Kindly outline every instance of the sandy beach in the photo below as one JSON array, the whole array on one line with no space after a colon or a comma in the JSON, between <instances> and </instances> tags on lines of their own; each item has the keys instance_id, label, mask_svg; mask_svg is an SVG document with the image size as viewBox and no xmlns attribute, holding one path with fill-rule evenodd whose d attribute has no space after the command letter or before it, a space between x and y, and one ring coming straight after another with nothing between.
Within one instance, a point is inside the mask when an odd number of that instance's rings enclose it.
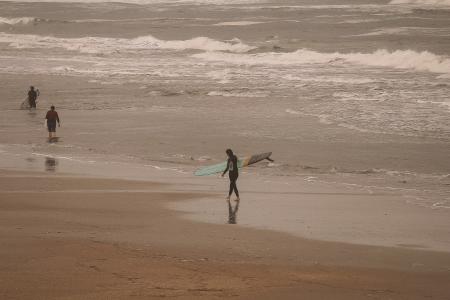
<instances>
[{"instance_id":1,"label":"sandy beach","mask_svg":"<svg viewBox=\"0 0 450 300\"><path fill-rule=\"evenodd\" d=\"M171 187L149 182L88 178L19 171L1 171L0 189L1 207L0 227L2 238L0 280L0 294L3 299L149 299L167 297L176 297L182 299L272 299L280 297L286 299L448 299L450 292L447 283L450 278L450 253L396 248L363 246L303 239L280 233L250 229L227 224L219 225L194 222L181 218L180 214L164 207L167 203L212 196L208 193L171 192Z\"/></svg>"}]
</instances>

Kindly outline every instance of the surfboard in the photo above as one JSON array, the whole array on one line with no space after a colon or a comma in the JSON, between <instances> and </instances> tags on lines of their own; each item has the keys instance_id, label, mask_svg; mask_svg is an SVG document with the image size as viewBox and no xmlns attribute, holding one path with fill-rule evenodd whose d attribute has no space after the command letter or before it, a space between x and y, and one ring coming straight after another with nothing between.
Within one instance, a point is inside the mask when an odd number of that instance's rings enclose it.
<instances>
[{"instance_id":1,"label":"surfboard","mask_svg":"<svg viewBox=\"0 0 450 300\"><path fill-rule=\"evenodd\" d=\"M30 109L30 105L29 102L28 97L21 103L20 108L21 110Z\"/></svg>"},{"instance_id":2,"label":"surfboard","mask_svg":"<svg viewBox=\"0 0 450 300\"><path fill-rule=\"evenodd\" d=\"M48 141L50 143L55 143L59 141L59 137L51 137L53 138L49 138Z\"/></svg>"},{"instance_id":3,"label":"surfboard","mask_svg":"<svg viewBox=\"0 0 450 300\"><path fill-rule=\"evenodd\" d=\"M194 172L195 177L196 176L203 176L210 175L223 172L226 168L227 164L226 160L225 162L200 168ZM273 152L268 152L266 153L257 154L247 157L238 159L238 168L240 168L248 166L263 160L266 159L271 160L270 157L272 153Z\"/></svg>"}]
</instances>

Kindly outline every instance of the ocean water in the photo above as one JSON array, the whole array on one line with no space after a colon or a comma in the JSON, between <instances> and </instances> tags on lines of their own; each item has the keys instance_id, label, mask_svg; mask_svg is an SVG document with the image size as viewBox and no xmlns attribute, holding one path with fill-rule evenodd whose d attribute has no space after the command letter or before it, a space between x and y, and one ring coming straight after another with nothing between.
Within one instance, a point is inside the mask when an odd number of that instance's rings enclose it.
<instances>
[{"instance_id":1,"label":"ocean water","mask_svg":"<svg viewBox=\"0 0 450 300\"><path fill-rule=\"evenodd\" d=\"M187 0L73 1L0 1L0 78L4 95L0 104L0 142L4 153L21 153L24 159L42 156L91 162L109 161L162 167L168 164L174 171L189 174L198 167L224 160L224 149L231 147L240 155L274 151L275 164L262 163L248 171L251 176L272 176L290 181L299 179L396 190L413 204L439 209L450 208L450 38L450 1L444 0L256 1ZM47 144L43 118L50 104L56 105L64 124L57 132L63 137L58 144ZM30 84L42 90L36 113L18 110Z\"/></svg>"}]
</instances>

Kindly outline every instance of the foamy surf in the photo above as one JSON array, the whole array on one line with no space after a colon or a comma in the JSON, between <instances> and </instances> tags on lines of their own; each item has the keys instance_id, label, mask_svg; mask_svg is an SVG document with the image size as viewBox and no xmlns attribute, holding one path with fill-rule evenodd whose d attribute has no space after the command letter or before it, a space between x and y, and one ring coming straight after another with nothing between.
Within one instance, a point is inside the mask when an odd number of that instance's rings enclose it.
<instances>
[{"instance_id":1,"label":"foamy surf","mask_svg":"<svg viewBox=\"0 0 450 300\"><path fill-rule=\"evenodd\" d=\"M212 91L207 93L208 96L233 97L242 98L263 98L268 96L270 92L264 91L257 91L251 90L253 91Z\"/></svg>"},{"instance_id":2,"label":"foamy surf","mask_svg":"<svg viewBox=\"0 0 450 300\"><path fill-rule=\"evenodd\" d=\"M404 4L419 5L423 5L442 6L450 6L450 0L393 0L389 3L392 4L399 5Z\"/></svg>"},{"instance_id":3,"label":"foamy surf","mask_svg":"<svg viewBox=\"0 0 450 300\"><path fill-rule=\"evenodd\" d=\"M394 35L418 35L441 36L450 36L450 29L445 28L436 28L414 27L399 27L395 28L383 28L366 33L363 34L351 35L351 37L368 36L373 36Z\"/></svg>"},{"instance_id":4,"label":"foamy surf","mask_svg":"<svg viewBox=\"0 0 450 300\"><path fill-rule=\"evenodd\" d=\"M65 3L125 3L146 5L151 4L172 4L177 3L182 4L186 3L187 4L216 4L214 5L221 4L245 4L258 3L265 2L265 0L47 0L44 2ZM8 0L14 2L42 2L44 1L38 0Z\"/></svg>"},{"instance_id":5,"label":"foamy surf","mask_svg":"<svg viewBox=\"0 0 450 300\"><path fill-rule=\"evenodd\" d=\"M21 25L25 25L39 21L40 21L40 19L32 17L26 17L14 18L10 18L0 17L0 25L5 24L11 25L15 25L19 24Z\"/></svg>"},{"instance_id":6,"label":"foamy surf","mask_svg":"<svg viewBox=\"0 0 450 300\"><path fill-rule=\"evenodd\" d=\"M194 57L210 61L216 61L242 65L287 65L310 64L325 64L348 63L376 67L384 67L400 69L409 69L417 71L424 71L436 73L450 73L450 59L446 57L437 55L427 51L418 52L411 50L403 50L389 51L384 49L380 49L372 53L323 53L305 49L301 49L294 52L284 53L278 53L274 52L251 54L239 54L210 52L195 54Z\"/></svg>"},{"instance_id":7,"label":"foamy surf","mask_svg":"<svg viewBox=\"0 0 450 300\"><path fill-rule=\"evenodd\" d=\"M247 21L237 21L233 22L222 22L214 24L212 25L217 26L245 26L259 24L263 23L265 22Z\"/></svg>"},{"instance_id":8,"label":"foamy surf","mask_svg":"<svg viewBox=\"0 0 450 300\"><path fill-rule=\"evenodd\" d=\"M50 36L28 35L18 35L14 34L0 33L0 43L6 43L11 47L20 49L25 48L60 48L72 51L77 51L83 53L111 53L122 50L129 51L160 49L176 50L180 51L184 50L225 51L240 53L246 52L255 48L236 40L229 42L224 42L205 37L198 37L187 40L160 40L150 35L146 36L142 36L130 39L120 38L93 37L71 38L61 38Z\"/></svg>"}]
</instances>

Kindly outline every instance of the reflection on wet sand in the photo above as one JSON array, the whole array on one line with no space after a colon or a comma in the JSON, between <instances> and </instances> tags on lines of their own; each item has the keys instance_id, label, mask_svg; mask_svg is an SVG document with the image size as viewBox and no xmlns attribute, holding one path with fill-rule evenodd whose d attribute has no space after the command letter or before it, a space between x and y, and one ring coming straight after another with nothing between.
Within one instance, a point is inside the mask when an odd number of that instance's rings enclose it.
<instances>
[{"instance_id":1,"label":"reflection on wet sand","mask_svg":"<svg viewBox=\"0 0 450 300\"><path fill-rule=\"evenodd\" d=\"M228 218L228 224L237 224L237 214L239 207L239 201L236 201L236 203L234 207L233 206L229 200L228 201L227 200L229 213Z\"/></svg>"},{"instance_id":2,"label":"reflection on wet sand","mask_svg":"<svg viewBox=\"0 0 450 300\"><path fill-rule=\"evenodd\" d=\"M55 172L57 167L58 163L56 159L52 157L46 157L45 160L45 170L48 172Z\"/></svg>"}]
</instances>

